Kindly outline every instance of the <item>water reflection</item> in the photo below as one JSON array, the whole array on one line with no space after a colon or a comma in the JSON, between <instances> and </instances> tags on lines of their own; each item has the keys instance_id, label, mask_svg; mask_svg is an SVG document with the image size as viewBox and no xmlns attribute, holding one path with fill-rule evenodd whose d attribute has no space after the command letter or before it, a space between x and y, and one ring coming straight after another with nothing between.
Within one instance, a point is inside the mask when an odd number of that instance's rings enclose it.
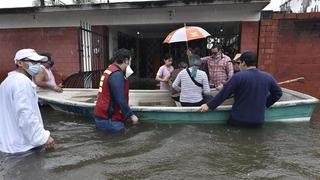
<instances>
[{"instance_id":1,"label":"water reflection","mask_svg":"<svg viewBox=\"0 0 320 180\"><path fill-rule=\"evenodd\" d=\"M291 124L277 123L267 124L261 128L253 129L229 127L225 125L209 124L168 124L142 123L135 127L129 126L123 135L106 135L97 130L92 120L65 114L46 108L42 110L46 127L51 131L58 142L55 150L47 153L39 152L21 156L18 161L12 160L8 161L7 157L1 157L1 167L0 174L6 179L140 179L251 179L258 178L315 179L320 178L320 155L319 128L311 129L308 123L295 123Z\"/></svg>"},{"instance_id":2,"label":"water reflection","mask_svg":"<svg viewBox=\"0 0 320 180\"><path fill-rule=\"evenodd\" d=\"M19 179L23 180L28 179L32 180L31 179L35 180L40 179L47 176L47 171L43 168L44 166L45 154L44 149L36 149L38 150L31 151L24 153L20 153L12 155L13 154L0 153L0 160L1 158L0 165L1 169L0 178L7 179Z\"/></svg>"}]
</instances>

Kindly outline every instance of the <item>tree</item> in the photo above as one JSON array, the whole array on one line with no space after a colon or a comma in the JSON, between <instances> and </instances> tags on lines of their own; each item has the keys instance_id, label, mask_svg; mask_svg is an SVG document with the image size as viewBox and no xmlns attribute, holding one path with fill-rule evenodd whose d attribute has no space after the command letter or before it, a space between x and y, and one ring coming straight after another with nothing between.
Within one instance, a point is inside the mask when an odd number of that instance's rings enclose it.
<instances>
[{"instance_id":1,"label":"tree","mask_svg":"<svg viewBox=\"0 0 320 180\"><path fill-rule=\"evenodd\" d=\"M48 6L63 5L65 5L65 3L59 0L33 0L33 5L35 6L39 6L43 7Z\"/></svg>"},{"instance_id":2,"label":"tree","mask_svg":"<svg viewBox=\"0 0 320 180\"><path fill-rule=\"evenodd\" d=\"M81 5L79 4L84 4L95 3L95 0L72 0L74 4Z\"/></svg>"}]
</instances>

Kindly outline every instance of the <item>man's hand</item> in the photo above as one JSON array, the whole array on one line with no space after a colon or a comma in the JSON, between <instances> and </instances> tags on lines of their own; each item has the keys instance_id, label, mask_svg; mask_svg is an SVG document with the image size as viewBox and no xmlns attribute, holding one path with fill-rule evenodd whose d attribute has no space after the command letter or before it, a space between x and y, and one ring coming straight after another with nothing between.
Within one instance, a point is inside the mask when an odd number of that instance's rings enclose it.
<instances>
[{"instance_id":1,"label":"man's hand","mask_svg":"<svg viewBox=\"0 0 320 180\"><path fill-rule=\"evenodd\" d=\"M224 85L222 83L220 84L215 88L219 91L221 91L223 89Z\"/></svg>"},{"instance_id":2,"label":"man's hand","mask_svg":"<svg viewBox=\"0 0 320 180\"><path fill-rule=\"evenodd\" d=\"M63 90L59 85L57 86L55 86L53 90L60 93L64 91Z\"/></svg>"},{"instance_id":3,"label":"man's hand","mask_svg":"<svg viewBox=\"0 0 320 180\"><path fill-rule=\"evenodd\" d=\"M202 104L204 105L201 105L198 111L203 112L207 112L209 109L208 105L206 104Z\"/></svg>"},{"instance_id":4,"label":"man's hand","mask_svg":"<svg viewBox=\"0 0 320 180\"><path fill-rule=\"evenodd\" d=\"M55 142L55 141L50 135L45 145L45 149L50 149L54 148Z\"/></svg>"},{"instance_id":5,"label":"man's hand","mask_svg":"<svg viewBox=\"0 0 320 180\"><path fill-rule=\"evenodd\" d=\"M170 77L171 76L165 76L167 77L163 78L163 82L165 82L169 81Z\"/></svg>"},{"instance_id":6,"label":"man's hand","mask_svg":"<svg viewBox=\"0 0 320 180\"><path fill-rule=\"evenodd\" d=\"M139 120L137 116L135 115L133 115L130 117L133 125L137 124Z\"/></svg>"}]
</instances>

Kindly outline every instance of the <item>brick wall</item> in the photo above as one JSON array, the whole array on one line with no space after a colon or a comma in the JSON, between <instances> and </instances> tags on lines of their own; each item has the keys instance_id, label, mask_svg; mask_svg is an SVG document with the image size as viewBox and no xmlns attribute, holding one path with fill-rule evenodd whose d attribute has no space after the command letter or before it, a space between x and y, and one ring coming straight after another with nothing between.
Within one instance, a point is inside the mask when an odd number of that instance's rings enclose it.
<instances>
[{"instance_id":1,"label":"brick wall","mask_svg":"<svg viewBox=\"0 0 320 180\"><path fill-rule=\"evenodd\" d=\"M249 51L256 52L257 54L258 44L258 40L259 26L259 22L241 22L241 39L240 52Z\"/></svg>"},{"instance_id":2,"label":"brick wall","mask_svg":"<svg viewBox=\"0 0 320 180\"><path fill-rule=\"evenodd\" d=\"M274 13L270 19L261 20L259 47L259 68L272 74L278 81L282 81L295 78L302 76L306 79L304 84L299 83L295 83L284 85L284 87L312 95L320 98L320 18L320 13L306 13L296 14L292 13L290 14Z\"/></svg>"},{"instance_id":3,"label":"brick wall","mask_svg":"<svg viewBox=\"0 0 320 180\"><path fill-rule=\"evenodd\" d=\"M17 50L24 48L31 48L35 49L38 53L45 52L50 52L55 62L54 68L56 77L58 81L74 73L79 71L78 59L77 34L77 28L26 28L24 29L0 29L0 64L1 62L0 71L0 82L6 77L8 72L16 68L15 67L13 59Z\"/></svg>"}]
</instances>

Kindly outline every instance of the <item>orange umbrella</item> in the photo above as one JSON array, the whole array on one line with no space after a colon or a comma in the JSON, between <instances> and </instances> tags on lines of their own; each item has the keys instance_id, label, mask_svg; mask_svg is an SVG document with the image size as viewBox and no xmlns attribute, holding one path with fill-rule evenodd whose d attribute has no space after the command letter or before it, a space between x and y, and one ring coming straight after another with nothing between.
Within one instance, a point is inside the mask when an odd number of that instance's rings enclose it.
<instances>
[{"instance_id":1,"label":"orange umbrella","mask_svg":"<svg viewBox=\"0 0 320 180\"><path fill-rule=\"evenodd\" d=\"M185 26L181 28L171 32L166 38L163 42L164 43L170 43L181 42L185 42L197 39L205 38L211 35L206 31L200 27L194 26Z\"/></svg>"}]
</instances>

